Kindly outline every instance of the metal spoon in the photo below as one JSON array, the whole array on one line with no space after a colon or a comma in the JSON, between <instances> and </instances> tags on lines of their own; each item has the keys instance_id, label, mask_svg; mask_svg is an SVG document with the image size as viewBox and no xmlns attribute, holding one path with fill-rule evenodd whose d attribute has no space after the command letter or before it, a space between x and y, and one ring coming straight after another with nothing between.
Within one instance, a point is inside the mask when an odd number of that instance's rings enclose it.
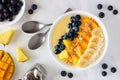
<instances>
[{"instance_id":1,"label":"metal spoon","mask_svg":"<svg viewBox=\"0 0 120 80\"><path fill-rule=\"evenodd\" d=\"M53 24L44 24L40 22L36 21L29 21L25 23L22 25L22 31L26 33L34 33L39 31L48 26L48 27L52 25ZM68 8L65 12L65 13L73 10L70 8Z\"/></svg>"},{"instance_id":2,"label":"metal spoon","mask_svg":"<svg viewBox=\"0 0 120 80\"><path fill-rule=\"evenodd\" d=\"M33 36L30 40L28 44L28 47L33 50L36 49L41 46L44 42L46 38L45 36L50 29L50 28L44 33L39 33Z\"/></svg>"},{"instance_id":3,"label":"metal spoon","mask_svg":"<svg viewBox=\"0 0 120 80\"><path fill-rule=\"evenodd\" d=\"M22 25L22 30L26 33L34 33L39 31L45 27L52 25L53 24L45 24L35 21L29 21L25 23Z\"/></svg>"}]
</instances>

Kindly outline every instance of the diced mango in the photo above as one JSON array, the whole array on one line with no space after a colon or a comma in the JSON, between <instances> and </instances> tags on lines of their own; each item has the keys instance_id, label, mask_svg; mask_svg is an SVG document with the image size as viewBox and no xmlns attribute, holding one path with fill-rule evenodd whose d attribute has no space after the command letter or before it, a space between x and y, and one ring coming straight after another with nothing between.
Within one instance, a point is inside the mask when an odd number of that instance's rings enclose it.
<instances>
[{"instance_id":1,"label":"diced mango","mask_svg":"<svg viewBox=\"0 0 120 80\"><path fill-rule=\"evenodd\" d=\"M68 50L69 52L71 45L72 42L69 40L63 40L64 45L65 44L67 52Z\"/></svg>"},{"instance_id":2,"label":"diced mango","mask_svg":"<svg viewBox=\"0 0 120 80\"><path fill-rule=\"evenodd\" d=\"M0 70L0 76L1 78L4 77L6 71L4 70Z\"/></svg>"},{"instance_id":3,"label":"diced mango","mask_svg":"<svg viewBox=\"0 0 120 80\"><path fill-rule=\"evenodd\" d=\"M3 53L2 49L1 51L0 49L0 60L1 60Z\"/></svg>"},{"instance_id":4,"label":"diced mango","mask_svg":"<svg viewBox=\"0 0 120 80\"><path fill-rule=\"evenodd\" d=\"M69 56L67 51L65 50L64 50L56 56L60 57L58 58L61 59L68 58Z\"/></svg>"},{"instance_id":5,"label":"diced mango","mask_svg":"<svg viewBox=\"0 0 120 80\"><path fill-rule=\"evenodd\" d=\"M5 53L1 61L6 62L7 61L9 57L8 53Z\"/></svg>"},{"instance_id":6,"label":"diced mango","mask_svg":"<svg viewBox=\"0 0 120 80\"><path fill-rule=\"evenodd\" d=\"M1 34L0 35L0 43L5 44L3 45L7 45L10 41L15 31L12 29L9 30Z\"/></svg>"},{"instance_id":7,"label":"diced mango","mask_svg":"<svg viewBox=\"0 0 120 80\"><path fill-rule=\"evenodd\" d=\"M21 48L17 47L16 49L17 57L17 61L19 62L23 62L28 60L28 58L25 54Z\"/></svg>"}]
</instances>

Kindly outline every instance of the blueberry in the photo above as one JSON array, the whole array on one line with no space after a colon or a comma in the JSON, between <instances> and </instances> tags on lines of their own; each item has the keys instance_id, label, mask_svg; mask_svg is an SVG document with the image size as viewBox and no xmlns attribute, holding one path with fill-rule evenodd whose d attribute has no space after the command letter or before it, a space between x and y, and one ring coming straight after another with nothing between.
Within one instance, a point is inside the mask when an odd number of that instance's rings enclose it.
<instances>
[{"instance_id":1,"label":"blueberry","mask_svg":"<svg viewBox=\"0 0 120 80\"><path fill-rule=\"evenodd\" d=\"M81 21L79 21L77 23L79 27L81 25Z\"/></svg>"},{"instance_id":2,"label":"blueberry","mask_svg":"<svg viewBox=\"0 0 120 80\"><path fill-rule=\"evenodd\" d=\"M77 22L73 22L72 25L74 27L78 27L78 23Z\"/></svg>"},{"instance_id":3,"label":"blueberry","mask_svg":"<svg viewBox=\"0 0 120 80\"><path fill-rule=\"evenodd\" d=\"M75 27L73 28L75 32L78 32L79 31L79 27Z\"/></svg>"},{"instance_id":4,"label":"blueberry","mask_svg":"<svg viewBox=\"0 0 120 80\"><path fill-rule=\"evenodd\" d=\"M8 1L6 0L1 0L2 3L6 3Z\"/></svg>"},{"instance_id":5,"label":"blueberry","mask_svg":"<svg viewBox=\"0 0 120 80\"><path fill-rule=\"evenodd\" d=\"M6 8L4 9L3 10L4 13L8 13L10 11Z\"/></svg>"},{"instance_id":6,"label":"blueberry","mask_svg":"<svg viewBox=\"0 0 120 80\"><path fill-rule=\"evenodd\" d=\"M11 12L15 12L17 10L12 6L14 5L10 5L9 8L10 13Z\"/></svg>"},{"instance_id":7,"label":"blueberry","mask_svg":"<svg viewBox=\"0 0 120 80\"><path fill-rule=\"evenodd\" d=\"M73 15L70 19L71 22L75 22L76 20L76 19Z\"/></svg>"},{"instance_id":8,"label":"blueberry","mask_svg":"<svg viewBox=\"0 0 120 80\"><path fill-rule=\"evenodd\" d=\"M75 40L74 39L74 37L72 36L68 39L71 41Z\"/></svg>"},{"instance_id":9,"label":"blueberry","mask_svg":"<svg viewBox=\"0 0 120 80\"><path fill-rule=\"evenodd\" d=\"M13 18L12 17L8 17L7 21L8 20L9 21L13 21Z\"/></svg>"},{"instance_id":10,"label":"blueberry","mask_svg":"<svg viewBox=\"0 0 120 80\"><path fill-rule=\"evenodd\" d=\"M29 9L28 12L29 14L33 14L33 10L31 9Z\"/></svg>"},{"instance_id":11,"label":"blueberry","mask_svg":"<svg viewBox=\"0 0 120 80\"><path fill-rule=\"evenodd\" d=\"M99 15L100 18L104 18L105 14L102 12L100 12Z\"/></svg>"},{"instance_id":12,"label":"blueberry","mask_svg":"<svg viewBox=\"0 0 120 80\"><path fill-rule=\"evenodd\" d=\"M59 39L58 42L59 46L61 44L63 39Z\"/></svg>"},{"instance_id":13,"label":"blueberry","mask_svg":"<svg viewBox=\"0 0 120 80\"><path fill-rule=\"evenodd\" d=\"M74 33L74 36L75 38L79 36L78 35L77 33Z\"/></svg>"},{"instance_id":14,"label":"blueberry","mask_svg":"<svg viewBox=\"0 0 120 80\"><path fill-rule=\"evenodd\" d=\"M63 40L64 40L68 38L67 33L63 36Z\"/></svg>"},{"instance_id":15,"label":"blueberry","mask_svg":"<svg viewBox=\"0 0 120 80\"><path fill-rule=\"evenodd\" d=\"M97 7L98 9L102 9L103 7L103 5L102 4L98 4Z\"/></svg>"},{"instance_id":16,"label":"blueberry","mask_svg":"<svg viewBox=\"0 0 120 80\"><path fill-rule=\"evenodd\" d=\"M102 76L107 76L107 72L106 71L102 71Z\"/></svg>"},{"instance_id":17,"label":"blueberry","mask_svg":"<svg viewBox=\"0 0 120 80\"><path fill-rule=\"evenodd\" d=\"M60 48L60 45L56 45L55 48L55 50Z\"/></svg>"},{"instance_id":18,"label":"blueberry","mask_svg":"<svg viewBox=\"0 0 120 80\"><path fill-rule=\"evenodd\" d=\"M61 76L65 77L67 74L67 72L65 71L61 71Z\"/></svg>"},{"instance_id":19,"label":"blueberry","mask_svg":"<svg viewBox=\"0 0 120 80\"><path fill-rule=\"evenodd\" d=\"M109 11L113 10L113 6L111 5L109 5L108 8Z\"/></svg>"},{"instance_id":20,"label":"blueberry","mask_svg":"<svg viewBox=\"0 0 120 80\"><path fill-rule=\"evenodd\" d=\"M4 20L4 18L2 17L0 17L0 22L3 22Z\"/></svg>"},{"instance_id":21,"label":"blueberry","mask_svg":"<svg viewBox=\"0 0 120 80\"><path fill-rule=\"evenodd\" d=\"M75 33L75 30L74 29L70 29L69 32L73 34Z\"/></svg>"},{"instance_id":22,"label":"blueberry","mask_svg":"<svg viewBox=\"0 0 120 80\"><path fill-rule=\"evenodd\" d=\"M111 70L112 73L114 73L118 70L114 67L112 67Z\"/></svg>"},{"instance_id":23,"label":"blueberry","mask_svg":"<svg viewBox=\"0 0 120 80\"><path fill-rule=\"evenodd\" d=\"M55 51L54 49L54 54L59 54L61 51L57 49Z\"/></svg>"},{"instance_id":24,"label":"blueberry","mask_svg":"<svg viewBox=\"0 0 120 80\"><path fill-rule=\"evenodd\" d=\"M113 14L116 15L118 14L118 10L114 9L116 10L113 10Z\"/></svg>"},{"instance_id":25,"label":"blueberry","mask_svg":"<svg viewBox=\"0 0 120 80\"><path fill-rule=\"evenodd\" d=\"M33 10L36 10L37 9L37 5L35 4L33 4L32 7Z\"/></svg>"},{"instance_id":26,"label":"blueberry","mask_svg":"<svg viewBox=\"0 0 120 80\"><path fill-rule=\"evenodd\" d=\"M108 67L108 66L105 62L103 65L102 63L102 68L105 69L109 68Z\"/></svg>"},{"instance_id":27,"label":"blueberry","mask_svg":"<svg viewBox=\"0 0 120 80\"><path fill-rule=\"evenodd\" d=\"M73 77L73 73L68 73L68 77L71 78Z\"/></svg>"},{"instance_id":28,"label":"blueberry","mask_svg":"<svg viewBox=\"0 0 120 80\"><path fill-rule=\"evenodd\" d=\"M1 12L4 8L4 5L2 4L0 4L0 10Z\"/></svg>"},{"instance_id":29,"label":"blueberry","mask_svg":"<svg viewBox=\"0 0 120 80\"><path fill-rule=\"evenodd\" d=\"M69 23L68 26L69 29L72 29L73 28L72 23Z\"/></svg>"},{"instance_id":30,"label":"blueberry","mask_svg":"<svg viewBox=\"0 0 120 80\"><path fill-rule=\"evenodd\" d=\"M17 10L13 12L12 11L13 15L17 15L19 13Z\"/></svg>"},{"instance_id":31,"label":"blueberry","mask_svg":"<svg viewBox=\"0 0 120 80\"><path fill-rule=\"evenodd\" d=\"M81 18L81 16L80 15L76 15L75 17L78 22Z\"/></svg>"},{"instance_id":32,"label":"blueberry","mask_svg":"<svg viewBox=\"0 0 120 80\"><path fill-rule=\"evenodd\" d=\"M63 51L65 49L65 45L63 44L61 44L60 47L60 51Z\"/></svg>"},{"instance_id":33,"label":"blueberry","mask_svg":"<svg viewBox=\"0 0 120 80\"><path fill-rule=\"evenodd\" d=\"M23 2L22 1L18 1L17 4L18 7L22 7L23 6Z\"/></svg>"},{"instance_id":34,"label":"blueberry","mask_svg":"<svg viewBox=\"0 0 120 80\"><path fill-rule=\"evenodd\" d=\"M69 38L73 35L71 32L68 32L67 35Z\"/></svg>"},{"instance_id":35,"label":"blueberry","mask_svg":"<svg viewBox=\"0 0 120 80\"><path fill-rule=\"evenodd\" d=\"M6 19L9 15L9 13L5 12L7 13L3 13L3 14Z\"/></svg>"},{"instance_id":36,"label":"blueberry","mask_svg":"<svg viewBox=\"0 0 120 80\"><path fill-rule=\"evenodd\" d=\"M11 0L11 4L16 4L18 0Z\"/></svg>"}]
</instances>

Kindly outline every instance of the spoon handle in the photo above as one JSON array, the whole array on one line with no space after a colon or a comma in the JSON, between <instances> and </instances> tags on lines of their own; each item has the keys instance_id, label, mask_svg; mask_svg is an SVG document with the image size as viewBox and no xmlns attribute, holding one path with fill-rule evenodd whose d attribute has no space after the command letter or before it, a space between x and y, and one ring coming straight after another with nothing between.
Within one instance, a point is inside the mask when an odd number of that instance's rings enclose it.
<instances>
[{"instance_id":1,"label":"spoon handle","mask_svg":"<svg viewBox=\"0 0 120 80\"><path fill-rule=\"evenodd\" d=\"M43 34L45 35L49 32L50 28L49 26L49 29Z\"/></svg>"}]
</instances>

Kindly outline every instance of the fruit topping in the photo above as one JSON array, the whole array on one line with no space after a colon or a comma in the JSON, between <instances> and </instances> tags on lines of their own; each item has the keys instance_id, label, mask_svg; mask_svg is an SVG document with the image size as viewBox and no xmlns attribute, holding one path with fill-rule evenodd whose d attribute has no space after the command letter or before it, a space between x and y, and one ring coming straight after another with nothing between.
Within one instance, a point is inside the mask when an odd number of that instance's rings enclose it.
<instances>
[{"instance_id":1,"label":"fruit topping","mask_svg":"<svg viewBox=\"0 0 120 80\"><path fill-rule=\"evenodd\" d=\"M105 63L103 63L102 66L103 69L107 69L108 67L109 66Z\"/></svg>"},{"instance_id":2,"label":"fruit topping","mask_svg":"<svg viewBox=\"0 0 120 80\"><path fill-rule=\"evenodd\" d=\"M65 71L61 71L61 76L65 77L67 74L67 72Z\"/></svg>"},{"instance_id":3,"label":"fruit topping","mask_svg":"<svg viewBox=\"0 0 120 80\"><path fill-rule=\"evenodd\" d=\"M111 5L109 5L108 8L109 11L113 10L113 6Z\"/></svg>"},{"instance_id":4,"label":"fruit topping","mask_svg":"<svg viewBox=\"0 0 120 80\"><path fill-rule=\"evenodd\" d=\"M114 73L118 70L114 67L112 67L111 70L112 73Z\"/></svg>"},{"instance_id":5,"label":"fruit topping","mask_svg":"<svg viewBox=\"0 0 120 80\"><path fill-rule=\"evenodd\" d=\"M28 58L21 48L19 47L17 47L16 50L17 61L20 62L24 62L28 60Z\"/></svg>"},{"instance_id":6,"label":"fruit topping","mask_svg":"<svg viewBox=\"0 0 120 80\"><path fill-rule=\"evenodd\" d=\"M37 5L35 4L33 4L32 7L33 10L36 10L37 9Z\"/></svg>"},{"instance_id":7,"label":"fruit topping","mask_svg":"<svg viewBox=\"0 0 120 80\"><path fill-rule=\"evenodd\" d=\"M73 77L73 73L69 72L71 73L68 73L68 77L71 78Z\"/></svg>"},{"instance_id":8,"label":"fruit topping","mask_svg":"<svg viewBox=\"0 0 120 80\"><path fill-rule=\"evenodd\" d=\"M102 9L103 7L103 5L102 4L98 4L97 7L98 9Z\"/></svg>"},{"instance_id":9,"label":"fruit topping","mask_svg":"<svg viewBox=\"0 0 120 80\"><path fill-rule=\"evenodd\" d=\"M102 71L102 76L107 76L107 72L106 71Z\"/></svg>"},{"instance_id":10,"label":"fruit topping","mask_svg":"<svg viewBox=\"0 0 120 80\"><path fill-rule=\"evenodd\" d=\"M12 29L9 30L5 32L0 34L0 43L5 44L3 45L8 45L15 31Z\"/></svg>"},{"instance_id":11,"label":"fruit topping","mask_svg":"<svg viewBox=\"0 0 120 80\"><path fill-rule=\"evenodd\" d=\"M33 10L31 9L29 9L28 12L29 14L33 14Z\"/></svg>"},{"instance_id":12,"label":"fruit topping","mask_svg":"<svg viewBox=\"0 0 120 80\"><path fill-rule=\"evenodd\" d=\"M105 14L102 12L100 12L99 15L100 18L104 18Z\"/></svg>"},{"instance_id":13,"label":"fruit topping","mask_svg":"<svg viewBox=\"0 0 120 80\"><path fill-rule=\"evenodd\" d=\"M114 9L116 10L113 10L113 14L116 15L118 14L118 10Z\"/></svg>"}]
</instances>

